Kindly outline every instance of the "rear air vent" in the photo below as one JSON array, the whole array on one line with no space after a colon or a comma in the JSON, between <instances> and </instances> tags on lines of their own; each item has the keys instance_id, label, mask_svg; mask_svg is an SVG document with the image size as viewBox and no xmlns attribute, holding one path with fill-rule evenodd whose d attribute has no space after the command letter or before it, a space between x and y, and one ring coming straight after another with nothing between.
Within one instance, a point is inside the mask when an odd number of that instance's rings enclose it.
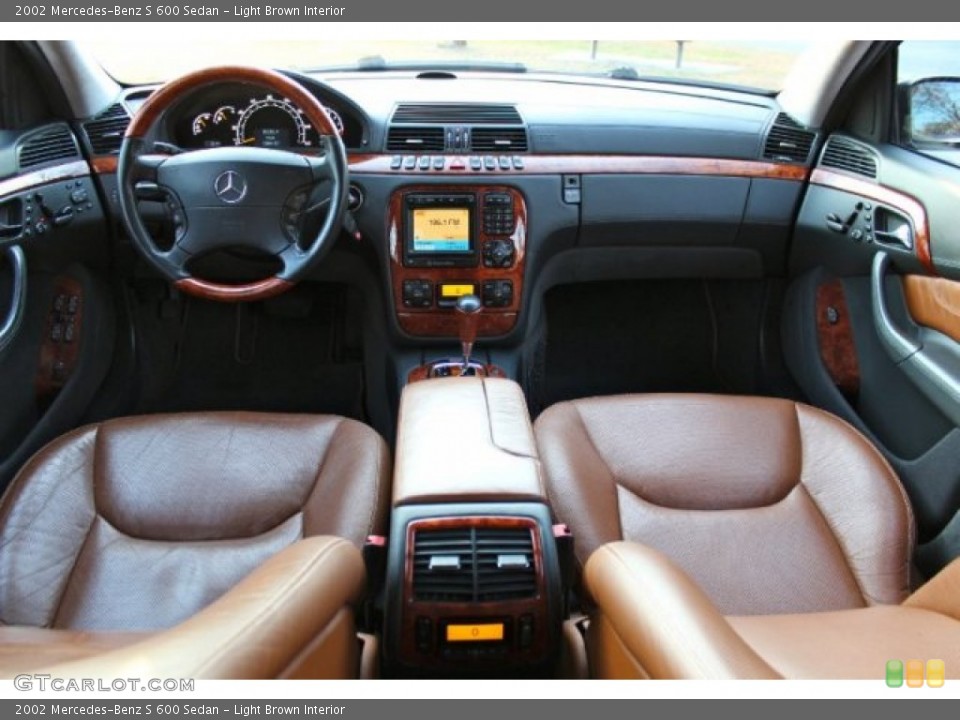
<instances>
[{"instance_id":1,"label":"rear air vent","mask_svg":"<svg viewBox=\"0 0 960 720\"><path fill-rule=\"evenodd\" d=\"M387 150L395 152L444 152L444 127L391 127L388 134L387 143Z\"/></svg>"},{"instance_id":2,"label":"rear air vent","mask_svg":"<svg viewBox=\"0 0 960 720\"><path fill-rule=\"evenodd\" d=\"M102 113L83 123L84 130L94 155L105 155L118 153L122 143L124 134L129 123L130 119L125 109L121 104L116 103Z\"/></svg>"},{"instance_id":3,"label":"rear air vent","mask_svg":"<svg viewBox=\"0 0 960 720\"><path fill-rule=\"evenodd\" d=\"M35 132L23 141L18 150L18 165L21 170L36 166L80 158L80 154L74 136L67 125L59 124Z\"/></svg>"},{"instance_id":4,"label":"rear air vent","mask_svg":"<svg viewBox=\"0 0 960 720\"><path fill-rule=\"evenodd\" d=\"M465 527L446 530L421 530L416 532L414 542L413 594L416 601L445 602L486 602L535 597L538 589L532 531L526 528Z\"/></svg>"},{"instance_id":5,"label":"rear air vent","mask_svg":"<svg viewBox=\"0 0 960 720\"><path fill-rule=\"evenodd\" d=\"M841 136L833 136L827 142L820 160L820 165L865 176L873 179L877 179L877 156L870 148L851 139Z\"/></svg>"},{"instance_id":6,"label":"rear air vent","mask_svg":"<svg viewBox=\"0 0 960 720\"><path fill-rule=\"evenodd\" d=\"M471 148L473 152L527 152L527 134L523 128L494 128L478 127L473 130Z\"/></svg>"},{"instance_id":7,"label":"rear air vent","mask_svg":"<svg viewBox=\"0 0 960 720\"><path fill-rule=\"evenodd\" d=\"M405 103L397 106L392 119L392 124L522 124L521 117L514 106L499 104L427 104Z\"/></svg>"},{"instance_id":8,"label":"rear air vent","mask_svg":"<svg viewBox=\"0 0 960 720\"><path fill-rule=\"evenodd\" d=\"M769 132L765 142L763 156L764 158L782 162L806 163L817 134L805 129L785 113L780 113L777 117Z\"/></svg>"}]
</instances>

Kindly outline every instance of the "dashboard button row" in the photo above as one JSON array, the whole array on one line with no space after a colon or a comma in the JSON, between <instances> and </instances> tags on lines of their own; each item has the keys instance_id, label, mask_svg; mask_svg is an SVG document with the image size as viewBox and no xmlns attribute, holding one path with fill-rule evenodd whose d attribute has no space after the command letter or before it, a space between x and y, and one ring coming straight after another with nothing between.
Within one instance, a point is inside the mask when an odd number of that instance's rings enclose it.
<instances>
[{"instance_id":1,"label":"dashboard button row","mask_svg":"<svg viewBox=\"0 0 960 720\"><path fill-rule=\"evenodd\" d=\"M390 170L402 170L437 171L451 170L456 171L469 169L474 172L481 171L501 171L524 170L524 159L520 156L498 155L474 156L462 157L464 156L394 155L391 159Z\"/></svg>"}]
</instances>

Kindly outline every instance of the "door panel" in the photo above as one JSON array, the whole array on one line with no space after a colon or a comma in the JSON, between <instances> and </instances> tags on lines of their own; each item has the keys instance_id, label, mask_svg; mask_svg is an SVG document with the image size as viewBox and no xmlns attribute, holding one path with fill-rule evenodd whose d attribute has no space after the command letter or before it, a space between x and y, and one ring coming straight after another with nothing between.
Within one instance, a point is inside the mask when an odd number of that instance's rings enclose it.
<instances>
[{"instance_id":1,"label":"door panel","mask_svg":"<svg viewBox=\"0 0 960 720\"><path fill-rule=\"evenodd\" d=\"M960 194L960 169L893 145L870 143L840 134L844 148L875 161L873 177L841 168L815 168L799 214L791 257L792 280L782 329L788 364L811 401L842 416L870 437L899 473L915 510L920 544L915 560L925 573L933 573L960 551L960 322L960 234L955 211ZM823 359L850 353L860 373L856 392L845 391ZM839 282L843 287L844 308L816 303L819 286ZM841 313L851 323L854 347L837 350L835 337L823 327L836 328Z\"/></svg>"},{"instance_id":2,"label":"door panel","mask_svg":"<svg viewBox=\"0 0 960 720\"><path fill-rule=\"evenodd\" d=\"M0 371L0 490L25 461L46 442L80 424L111 365L116 327L114 304L108 281L109 265L108 227L94 182L73 131L65 122L53 122L17 131L0 131L0 256Z\"/></svg>"}]
</instances>

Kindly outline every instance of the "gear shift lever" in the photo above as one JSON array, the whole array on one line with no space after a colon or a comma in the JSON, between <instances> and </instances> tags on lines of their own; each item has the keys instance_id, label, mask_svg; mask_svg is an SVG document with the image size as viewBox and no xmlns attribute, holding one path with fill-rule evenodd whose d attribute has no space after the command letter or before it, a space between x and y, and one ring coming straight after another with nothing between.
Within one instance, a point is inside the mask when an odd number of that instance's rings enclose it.
<instances>
[{"instance_id":1,"label":"gear shift lever","mask_svg":"<svg viewBox=\"0 0 960 720\"><path fill-rule=\"evenodd\" d=\"M462 374L468 374L473 347L476 338L479 315L482 309L482 303L476 295L468 294L459 297L456 304L456 310L458 314L460 339L463 359L463 367Z\"/></svg>"}]
</instances>

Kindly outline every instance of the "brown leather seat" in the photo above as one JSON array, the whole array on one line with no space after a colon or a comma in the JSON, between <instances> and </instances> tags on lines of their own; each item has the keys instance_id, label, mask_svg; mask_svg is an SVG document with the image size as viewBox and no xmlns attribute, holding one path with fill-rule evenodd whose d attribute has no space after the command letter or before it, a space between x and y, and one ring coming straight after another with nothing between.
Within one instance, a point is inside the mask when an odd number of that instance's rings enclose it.
<instances>
[{"instance_id":1,"label":"brown leather seat","mask_svg":"<svg viewBox=\"0 0 960 720\"><path fill-rule=\"evenodd\" d=\"M728 615L800 613L899 603L908 595L914 530L910 506L896 476L877 450L848 424L820 410L787 400L695 395L637 395L585 399L553 405L538 418L535 427L550 503L558 520L571 526L581 563L603 544L621 540L635 541L660 550L695 580L721 612Z\"/></svg>"},{"instance_id":2,"label":"brown leather seat","mask_svg":"<svg viewBox=\"0 0 960 720\"><path fill-rule=\"evenodd\" d=\"M94 658L94 666L106 670L133 658L142 674L144 657L179 676L228 677L276 677L282 675L353 675L356 670L356 638L349 606L361 596L366 575L358 548L368 534L384 531L390 467L386 445L375 432L355 421L337 417L246 413L204 413L123 418L81 428L51 443L26 464L3 497L0 518L0 674L6 675L53 664Z\"/></svg>"},{"instance_id":3,"label":"brown leather seat","mask_svg":"<svg viewBox=\"0 0 960 720\"><path fill-rule=\"evenodd\" d=\"M883 679L888 660L942 660L947 678L960 679L960 559L955 561L900 604L802 614L725 616L698 586L663 554L637 543L618 542L603 546L590 557L585 569L585 584L597 604L587 635L591 675L598 678L709 679Z\"/></svg>"}]
</instances>

